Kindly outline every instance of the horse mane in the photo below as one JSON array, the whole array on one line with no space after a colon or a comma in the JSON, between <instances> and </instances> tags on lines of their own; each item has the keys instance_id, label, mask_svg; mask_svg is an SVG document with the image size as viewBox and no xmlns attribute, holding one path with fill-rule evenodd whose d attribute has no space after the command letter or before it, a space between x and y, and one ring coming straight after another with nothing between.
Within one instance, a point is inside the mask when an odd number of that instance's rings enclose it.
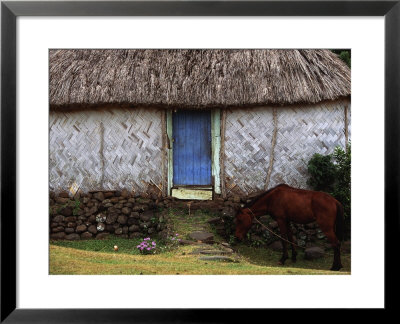
<instances>
[{"instance_id":1,"label":"horse mane","mask_svg":"<svg viewBox=\"0 0 400 324\"><path fill-rule=\"evenodd\" d=\"M243 208L248 208L252 206L261 198L268 194L272 191L278 188L279 187L285 186L290 187L286 184L278 184L278 185L260 194L253 198L252 199L248 204L247 202Z\"/></svg>"}]
</instances>

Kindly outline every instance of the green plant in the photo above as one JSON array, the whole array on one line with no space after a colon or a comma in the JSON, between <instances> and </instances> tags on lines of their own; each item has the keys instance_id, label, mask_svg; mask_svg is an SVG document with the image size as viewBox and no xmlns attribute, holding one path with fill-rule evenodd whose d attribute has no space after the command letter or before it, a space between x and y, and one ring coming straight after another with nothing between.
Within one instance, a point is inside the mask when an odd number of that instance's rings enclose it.
<instances>
[{"instance_id":1,"label":"green plant","mask_svg":"<svg viewBox=\"0 0 400 324\"><path fill-rule=\"evenodd\" d=\"M73 215L76 216L79 210L80 206L80 200L75 200L73 211Z\"/></svg>"},{"instance_id":2,"label":"green plant","mask_svg":"<svg viewBox=\"0 0 400 324\"><path fill-rule=\"evenodd\" d=\"M68 203L66 203L62 205L57 207L56 209L56 213L60 213L60 211L68 206Z\"/></svg>"},{"instance_id":3,"label":"green plant","mask_svg":"<svg viewBox=\"0 0 400 324\"><path fill-rule=\"evenodd\" d=\"M253 247L257 247L257 248L265 245L267 243L262 240L253 239L251 242L251 246Z\"/></svg>"},{"instance_id":4,"label":"green plant","mask_svg":"<svg viewBox=\"0 0 400 324\"><path fill-rule=\"evenodd\" d=\"M169 242L169 246L173 248L175 248L179 246L181 239L179 238L179 234L177 233L174 234L176 235L169 237L168 238Z\"/></svg>"},{"instance_id":5,"label":"green plant","mask_svg":"<svg viewBox=\"0 0 400 324\"><path fill-rule=\"evenodd\" d=\"M336 163L336 179L334 189L332 194L336 199L342 203L344 210L345 226L346 228L345 233L348 237L350 233L351 211L351 147L350 142L347 146L346 150L340 147L336 147L333 156Z\"/></svg>"},{"instance_id":6,"label":"green plant","mask_svg":"<svg viewBox=\"0 0 400 324\"><path fill-rule=\"evenodd\" d=\"M142 242L138 245L137 246L138 249L141 254L154 254L156 251L156 243L157 242L153 241L150 243L151 240L149 236L148 238L144 238Z\"/></svg>"},{"instance_id":7,"label":"green plant","mask_svg":"<svg viewBox=\"0 0 400 324\"><path fill-rule=\"evenodd\" d=\"M338 55L349 67L350 69L351 67L351 50L347 49L333 49L331 51Z\"/></svg>"},{"instance_id":8,"label":"green plant","mask_svg":"<svg viewBox=\"0 0 400 324\"><path fill-rule=\"evenodd\" d=\"M340 202L342 203L344 209L345 229L345 237L350 238L351 206L351 144L350 140L345 149L341 147L337 146L332 154L328 155L314 154L308 164L308 170L310 177L307 183L315 190L327 192L336 198Z\"/></svg>"},{"instance_id":9,"label":"green plant","mask_svg":"<svg viewBox=\"0 0 400 324\"><path fill-rule=\"evenodd\" d=\"M161 241L162 245L161 247L160 245L160 251L164 251L163 252L167 251L171 251L176 249L179 245L181 240L178 233L174 234L176 235L170 236L169 236L165 239Z\"/></svg>"},{"instance_id":10,"label":"green plant","mask_svg":"<svg viewBox=\"0 0 400 324\"><path fill-rule=\"evenodd\" d=\"M307 183L315 190L328 192L332 192L336 174L336 168L332 160L332 155L323 155L316 153L312 157L308 163L308 170L310 177Z\"/></svg>"}]
</instances>

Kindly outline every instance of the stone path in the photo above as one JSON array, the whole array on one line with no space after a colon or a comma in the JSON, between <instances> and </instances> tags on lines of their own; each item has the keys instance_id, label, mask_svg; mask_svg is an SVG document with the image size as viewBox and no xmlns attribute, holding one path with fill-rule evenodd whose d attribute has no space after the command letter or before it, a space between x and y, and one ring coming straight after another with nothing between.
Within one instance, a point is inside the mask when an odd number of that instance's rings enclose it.
<instances>
[{"instance_id":1,"label":"stone path","mask_svg":"<svg viewBox=\"0 0 400 324\"><path fill-rule=\"evenodd\" d=\"M189 234L189 237L194 241L186 240L181 240L181 244L192 245L199 246L189 254L199 255L198 260L203 261L211 261L234 262L238 262L238 258L234 255L234 251L230 248L229 244L225 242L220 244L214 244L214 235L211 233L200 231L196 231Z\"/></svg>"}]
</instances>

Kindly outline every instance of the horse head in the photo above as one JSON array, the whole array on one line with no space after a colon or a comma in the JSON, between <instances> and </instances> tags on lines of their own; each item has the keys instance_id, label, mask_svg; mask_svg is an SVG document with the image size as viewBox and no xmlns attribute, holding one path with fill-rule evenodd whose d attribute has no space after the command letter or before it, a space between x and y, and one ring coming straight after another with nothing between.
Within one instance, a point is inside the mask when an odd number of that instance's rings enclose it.
<instances>
[{"instance_id":1,"label":"horse head","mask_svg":"<svg viewBox=\"0 0 400 324\"><path fill-rule=\"evenodd\" d=\"M251 228L253 219L253 215L250 209L248 208L243 208L239 209L236 215L235 222L236 227L235 231L235 235L239 240L243 240L245 236L249 230Z\"/></svg>"}]
</instances>

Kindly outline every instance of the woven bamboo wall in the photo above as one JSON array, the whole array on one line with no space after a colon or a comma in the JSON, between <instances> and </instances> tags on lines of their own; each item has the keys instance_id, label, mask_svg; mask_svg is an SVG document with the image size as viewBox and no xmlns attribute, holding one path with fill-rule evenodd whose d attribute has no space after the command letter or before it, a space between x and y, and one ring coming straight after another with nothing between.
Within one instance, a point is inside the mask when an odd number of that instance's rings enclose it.
<instances>
[{"instance_id":1,"label":"woven bamboo wall","mask_svg":"<svg viewBox=\"0 0 400 324\"><path fill-rule=\"evenodd\" d=\"M350 139L350 103L347 99L339 101L309 105L277 108L277 123L278 127L273 168L268 189L280 183L285 183L300 188L308 188L306 182L308 177L307 168L307 163L314 153L328 154L332 152L335 146L340 145L344 148L345 140L345 105L348 105L348 130ZM271 143L274 126L273 119L273 109L269 107L262 107L254 109L238 109L228 111L226 119L225 148L225 175L227 195L244 195L263 190L265 185L269 164L269 157L271 153Z\"/></svg>"},{"instance_id":2,"label":"woven bamboo wall","mask_svg":"<svg viewBox=\"0 0 400 324\"><path fill-rule=\"evenodd\" d=\"M109 109L100 111L56 112L50 112L50 167L49 174L50 190L57 191L67 190L75 181L82 191L127 189L137 192L147 192L162 187L161 151L162 143L161 111L153 109Z\"/></svg>"}]
</instances>

